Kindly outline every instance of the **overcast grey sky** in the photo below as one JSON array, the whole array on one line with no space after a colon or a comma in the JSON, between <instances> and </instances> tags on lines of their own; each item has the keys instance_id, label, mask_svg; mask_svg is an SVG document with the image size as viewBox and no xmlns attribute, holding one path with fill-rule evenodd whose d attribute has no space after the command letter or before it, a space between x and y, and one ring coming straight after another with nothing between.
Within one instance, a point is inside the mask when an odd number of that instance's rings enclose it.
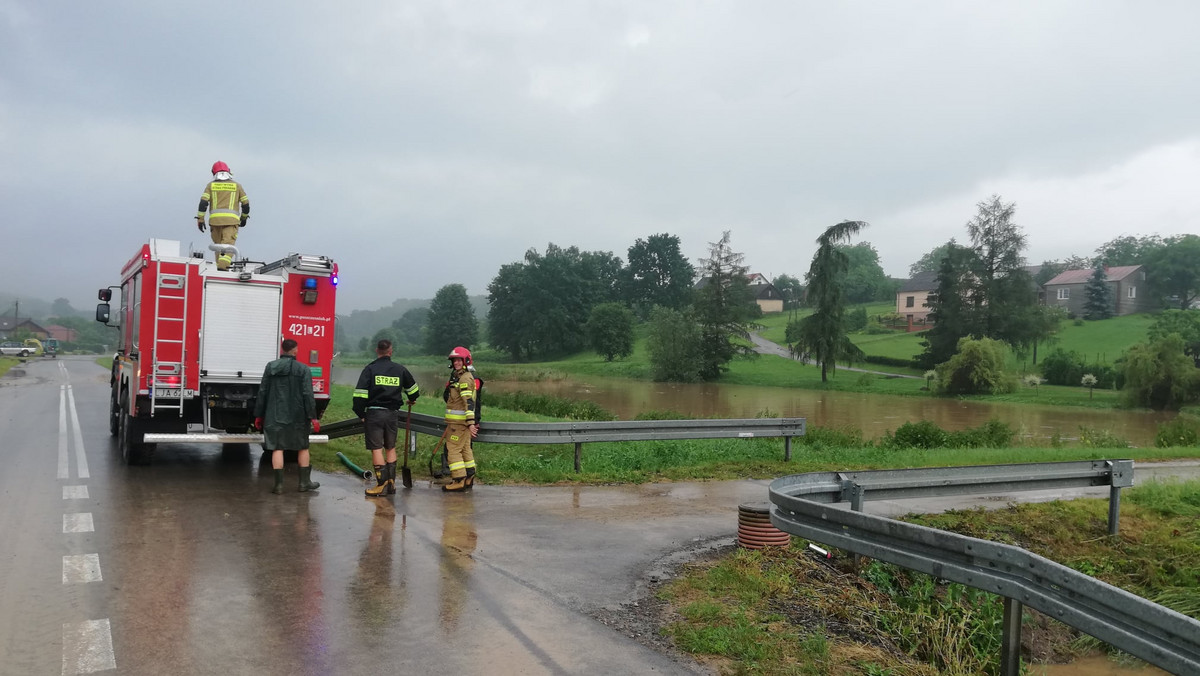
<instances>
[{"instance_id":1,"label":"overcast grey sky","mask_svg":"<svg viewBox=\"0 0 1200 676\"><path fill-rule=\"evenodd\" d=\"M1200 2L1180 1L830 2L751 0L579 2L550 0L181 3L131 0L105 2L0 0L0 248L0 290L88 306L143 241L155 236L206 246L192 219L212 162L223 159L249 191L254 211L239 244L254 259L273 260L293 251L329 254L341 265L340 310L373 309L400 297L428 298L449 282L481 295L500 266L550 242L624 256L635 239L664 231L679 236L688 257L700 258L726 228L753 272L804 275L821 229L846 218L870 222L861 239L876 245L886 272L899 277L924 253L953 236L963 241L977 202L996 192L1017 204L1017 221L1027 229L1029 262L1091 252L1121 234L1200 232Z\"/></svg>"}]
</instances>

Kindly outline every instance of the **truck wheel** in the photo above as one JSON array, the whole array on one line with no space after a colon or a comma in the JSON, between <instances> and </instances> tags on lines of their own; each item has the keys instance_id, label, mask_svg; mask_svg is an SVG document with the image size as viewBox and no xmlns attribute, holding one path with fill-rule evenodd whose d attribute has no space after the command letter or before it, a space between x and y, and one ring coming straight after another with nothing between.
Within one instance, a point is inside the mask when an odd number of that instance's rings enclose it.
<instances>
[{"instance_id":1,"label":"truck wheel","mask_svg":"<svg viewBox=\"0 0 1200 676\"><path fill-rule=\"evenodd\" d=\"M147 444L138 440L144 432L144 425L137 419L128 415L122 415L122 423L120 427L120 439L119 444L121 448L123 461L128 465L146 465L150 464L156 444Z\"/></svg>"},{"instance_id":2,"label":"truck wheel","mask_svg":"<svg viewBox=\"0 0 1200 676\"><path fill-rule=\"evenodd\" d=\"M120 431L121 411L116 401L115 392L110 398L110 409L109 416L110 436L117 437Z\"/></svg>"}]
</instances>

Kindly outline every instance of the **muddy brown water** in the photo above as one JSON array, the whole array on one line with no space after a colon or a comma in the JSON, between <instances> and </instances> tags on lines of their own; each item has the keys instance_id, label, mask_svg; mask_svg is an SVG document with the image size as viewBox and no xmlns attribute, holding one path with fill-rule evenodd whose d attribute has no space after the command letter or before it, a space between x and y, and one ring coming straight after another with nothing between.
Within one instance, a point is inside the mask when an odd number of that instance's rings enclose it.
<instances>
[{"instance_id":1,"label":"muddy brown water","mask_svg":"<svg viewBox=\"0 0 1200 676\"><path fill-rule=\"evenodd\" d=\"M1168 676L1168 672L1140 662L1130 665L1120 663L1103 656L1089 656L1067 664L1053 665L1036 664L1028 666L1027 674L1031 676Z\"/></svg>"},{"instance_id":2,"label":"muddy brown water","mask_svg":"<svg viewBox=\"0 0 1200 676\"><path fill-rule=\"evenodd\" d=\"M1077 440L1082 428L1105 430L1139 447L1152 446L1158 425L1175 414L1067 407L1053 407L872 394L707 383L699 384L663 383L584 376L575 376L562 381L520 382L487 379L486 366L480 366L480 374L486 381L486 390L496 392L523 391L591 401L622 419L634 419L641 411L668 410L699 417L752 418L767 410L774 417L804 417L811 426L860 428L867 438L877 438L907 422L928 420L949 431L979 426L993 418L1009 424L1024 438L1048 444L1055 434L1065 441ZM445 369L412 369L424 393L440 393L446 377ZM334 368L336 383L353 386L361 369L353 367Z\"/></svg>"}]
</instances>

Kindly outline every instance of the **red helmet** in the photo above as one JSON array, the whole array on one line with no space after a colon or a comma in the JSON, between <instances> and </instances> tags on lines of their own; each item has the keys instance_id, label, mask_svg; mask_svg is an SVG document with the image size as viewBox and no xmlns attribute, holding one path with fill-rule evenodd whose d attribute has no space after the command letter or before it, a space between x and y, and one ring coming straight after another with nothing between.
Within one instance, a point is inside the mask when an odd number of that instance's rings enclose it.
<instances>
[{"instance_id":1,"label":"red helmet","mask_svg":"<svg viewBox=\"0 0 1200 676\"><path fill-rule=\"evenodd\" d=\"M471 353L466 347L458 346L451 350L448 356L450 360L457 358L463 359L465 366L471 365L472 361Z\"/></svg>"},{"instance_id":2,"label":"red helmet","mask_svg":"<svg viewBox=\"0 0 1200 676\"><path fill-rule=\"evenodd\" d=\"M230 172L228 165L222 161L216 161L212 166L212 175L222 171L226 172Z\"/></svg>"}]
</instances>

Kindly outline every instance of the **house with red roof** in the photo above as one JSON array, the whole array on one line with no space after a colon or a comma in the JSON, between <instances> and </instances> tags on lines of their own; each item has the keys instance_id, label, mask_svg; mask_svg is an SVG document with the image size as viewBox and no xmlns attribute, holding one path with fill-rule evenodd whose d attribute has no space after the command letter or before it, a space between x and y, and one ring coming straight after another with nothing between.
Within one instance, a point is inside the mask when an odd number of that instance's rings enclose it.
<instances>
[{"instance_id":1,"label":"house with red roof","mask_svg":"<svg viewBox=\"0 0 1200 676\"><path fill-rule=\"evenodd\" d=\"M1155 310L1156 305L1150 295L1143 266L1142 265L1105 267L1106 283L1113 289L1114 303L1114 315L1119 316ZM1043 286L1045 293L1045 304L1054 307L1060 307L1077 316L1082 316L1087 298L1085 288L1095 270L1068 270L1047 281Z\"/></svg>"}]
</instances>

